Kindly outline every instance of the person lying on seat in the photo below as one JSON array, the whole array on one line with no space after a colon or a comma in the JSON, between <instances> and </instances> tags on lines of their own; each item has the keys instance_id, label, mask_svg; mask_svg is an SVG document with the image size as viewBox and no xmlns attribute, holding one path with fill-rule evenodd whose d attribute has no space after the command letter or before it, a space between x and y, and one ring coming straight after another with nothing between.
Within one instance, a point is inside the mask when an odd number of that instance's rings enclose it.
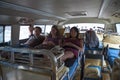
<instances>
[{"instance_id":1,"label":"person lying on seat","mask_svg":"<svg viewBox=\"0 0 120 80\"><path fill-rule=\"evenodd\" d=\"M21 46L26 47L32 48L40 44L44 41L45 37L41 35L40 35L42 31L43 30L39 27L35 27L34 29L31 25L29 28L29 30L31 34L29 37L29 39ZM33 32L34 30L34 34Z\"/></svg>"},{"instance_id":2,"label":"person lying on seat","mask_svg":"<svg viewBox=\"0 0 120 80\"><path fill-rule=\"evenodd\" d=\"M72 64L73 64L75 60L78 56L79 51L83 51L83 41L82 40L78 38L79 34L79 31L77 27L72 27L70 30L70 37L69 38L65 38L63 41L62 46L65 50L64 52L64 56L60 59L63 61L65 61L65 65L68 67L72 66Z\"/></svg>"},{"instance_id":3,"label":"person lying on seat","mask_svg":"<svg viewBox=\"0 0 120 80\"><path fill-rule=\"evenodd\" d=\"M45 39L42 44L39 45L34 48L42 49L40 48L49 49L50 49L57 45L59 45L61 37L59 31L57 27L59 27L57 25L53 25L51 29L50 33Z\"/></svg>"}]
</instances>

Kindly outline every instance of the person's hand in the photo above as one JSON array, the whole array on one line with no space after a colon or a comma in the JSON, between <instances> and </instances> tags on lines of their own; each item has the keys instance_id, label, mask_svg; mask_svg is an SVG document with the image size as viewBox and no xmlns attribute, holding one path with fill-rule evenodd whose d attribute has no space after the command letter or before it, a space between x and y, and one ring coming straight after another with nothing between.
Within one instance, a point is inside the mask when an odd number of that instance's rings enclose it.
<instances>
[{"instance_id":1,"label":"person's hand","mask_svg":"<svg viewBox=\"0 0 120 80\"><path fill-rule=\"evenodd\" d=\"M81 49L80 47L79 52L83 52L84 51L82 47Z\"/></svg>"}]
</instances>

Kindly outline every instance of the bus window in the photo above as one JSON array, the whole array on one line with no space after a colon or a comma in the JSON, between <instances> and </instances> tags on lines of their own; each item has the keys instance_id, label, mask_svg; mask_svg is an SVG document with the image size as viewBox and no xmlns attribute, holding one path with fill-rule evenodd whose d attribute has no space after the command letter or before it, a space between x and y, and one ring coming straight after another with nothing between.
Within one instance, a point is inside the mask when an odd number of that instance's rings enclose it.
<instances>
[{"instance_id":1,"label":"bus window","mask_svg":"<svg viewBox=\"0 0 120 80\"><path fill-rule=\"evenodd\" d=\"M20 33L19 40L28 38L30 34L29 31L28 27L30 26L20 26ZM48 35L46 34L50 33L52 25L34 25L35 28L36 26L41 28L42 30L42 34Z\"/></svg>"},{"instance_id":2,"label":"bus window","mask_svg":"<svg viewBox=\"0 0 120 80\"><path fill-rule=\"evenodd\" d=\"M34 25L34 27L39 26L37 27L41 27L42 31L42 34L48 35L46 34L50 33L52 25Z\"/></svg>"},{"instance_id":3,"label":"bus window","mask_svg":"<svg viewBox=\"0 0 120 80\"><path fill-rule=\"evenodd\" d=\"M53 25L46 25L45 34L49 34L51 30L52 26Z\"/></svg>"},{"instance_id":4,"label":"bus window","mask_svg":"<svg viewBox=\"0 0 120 80\"><path fill-rule=\"evenodd\" d=\"M27 39L29 37L30 33L28 27L30 26L20 26L20 31L19 40L23 39Z\"/></svg>"},{"instance_id":5,"label":"bus window","mask_svg":"<svg viewBox=\"0 0 120 80\"><path fill-rule=\"evenodd\" d=\"M5 37L4 38L5 42L7 42L11 40L11 26L5 26Z\"/></svg>"},{"instance_id":6,"label":"bus window","mask_svg":"<svg viewBox=\"0 0 120 80\"><path fill-rule=\"evenodd\" d=\"M3 43L3 26L0 26L0 43Z\"/></svg>"},{"instance_id":7,"label":"bus window","mask_svg":"<svg viewBox=\"0 0 120 80\"><path fill-rule=\"evenodd\" d=\"M120 23L116 24L116 30L119 35L120 35Z\"/></svg>"},{"instance_id":8,"label":"bus window","mask_svg":"<svg viewBox=\"0 0 120 80\"><path fill-rule=\"evenodd\" d=\"M42 34L48 35L46 34L50 33L52 25L34 25L34 28L36 26L41 27L42 31Z\"/></svg>"},{"instance_id":9,"label":"bus window","mask_svg":"<svg viewBox=\"0 0 120 80\"><path fill-rule=\"evenodd\" d=\"M66 24L65 27L70 27L70 28L74 26L79 27L77 28L81 31L79 32L86 32L87 29L88 31L91 27L94 31L99 32L104 32L104 27L105 25L104 24L96 23L77 23L75 24Z\"/></svg>"}]
</instances>

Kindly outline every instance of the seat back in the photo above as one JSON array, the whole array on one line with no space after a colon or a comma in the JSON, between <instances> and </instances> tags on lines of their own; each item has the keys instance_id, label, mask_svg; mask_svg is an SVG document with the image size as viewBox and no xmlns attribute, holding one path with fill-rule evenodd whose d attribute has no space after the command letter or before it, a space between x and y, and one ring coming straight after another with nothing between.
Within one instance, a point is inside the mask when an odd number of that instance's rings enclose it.
<instances>
[{"instance_id":1,"label":"seat back","mask_svg":"<svg viewBox=\"0 0 120 80\"><path fill-rule=\"evenodd\" d=\"M83 77L85 80L89 79L92 80L97 80L101 79L101 72L103 64L103 55L101 54L85 54L85 56L83 57L85 57L84 61L84 65L83 70L84 68L84 73Z\"/></svg>"}]
</instances>

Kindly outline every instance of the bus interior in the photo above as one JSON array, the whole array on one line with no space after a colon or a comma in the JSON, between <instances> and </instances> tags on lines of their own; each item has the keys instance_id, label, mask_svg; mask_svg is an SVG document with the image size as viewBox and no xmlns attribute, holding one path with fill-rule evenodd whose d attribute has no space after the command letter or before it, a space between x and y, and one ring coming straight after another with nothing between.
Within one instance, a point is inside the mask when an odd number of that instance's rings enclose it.
<instances>
[{"instance_id":1,"label":"bus interior","mask_svg":"<svg viewBox=\"0 0 120 80\"><path fill-rule=\"evenodd\" d=\"M120 70L120 0L0 0L0 80L120 80L120 74L119 76ZM49 49L43 48L39 49L26 47L21 47L22 44L26 42L29 38L30 33L29 32L29 28L32 24L33 27L39 27L42 29L41 36L47 37L51 31L52 25L56 25L59 30L60 34L63 38L62 39L70 37L70 29L76 26L79 31L79 37L82 41L83 46L83 50L78 52L78 56L70 67L65 66L65 62L60 60L63 55L64 57L64 48L59 45L57 45ZM99 43L97 47L92 47L86 43L88 39L87 38L87 32L91 30L94 31ZM48 59L46 59L42 56L47 56ZM95 37L93 36L93 42ZM90 36L91 41L92 36Z\"/></svg>"}]
</instances>

